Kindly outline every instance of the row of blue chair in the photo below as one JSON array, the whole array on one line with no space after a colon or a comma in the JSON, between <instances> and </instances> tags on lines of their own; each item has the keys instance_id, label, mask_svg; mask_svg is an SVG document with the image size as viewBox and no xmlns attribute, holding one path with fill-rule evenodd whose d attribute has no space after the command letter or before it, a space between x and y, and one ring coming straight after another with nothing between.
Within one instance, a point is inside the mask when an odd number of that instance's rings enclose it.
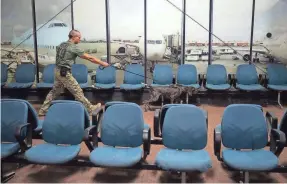
<instances>
[{"instance_id":1,"label":"row of blue chair","mask_svg":"<svg viewBox=\"0 0 287 184\"><path fill-rule=\"evenodd\" d=\"M7 88L31 88L33 85L35 81L36 70L36 66L33 64L22 64L17 67L16 70L14 78L15 78L15 82L7 83L8 77L8 67L5 63L1 63L1 86L2 88L5 84ZM72 74L75 78L81 87L82 88L86 88L89 86L88 83L88 70L86 66L82 64L74 64L72 67ZM42 81L41 83L37 83L36 86L38 88L51 88L53 87L54 79L54 72L55 64L50 64L45 67L43 72Z\"/></svg>"},{"instance_id":2,"label":"row of blue chair","mask_svg":"<svg viewBox=\"0 0 287 184\"><path fill-rule=\"evenodd\" d=\"M31 163L40 164L64 164L76 159L81 149L80 145L83 140L91 152L88 160L95 166L110 167L131 167L141 162L150 152L151 137L149 125L145 124L142 111L139 105L128 102L109 102L102 108L97 109L93 114L93 120L92 124L84 106L80 102L62 100L53 102L42 123L41 133L45 143L32 146L32 133L38 126L31 116L35 116L31 111L31 106L28 101L13 99L1 100L1 112L2 116L1 125L2 136L1 149L1 159L5 161L5 158L12 157L20 151L24 154L24 158ZM272 128L276 122L276 117L267 111L265 120L262 107L258 105L240 104L233 104L225 108L221 123L214 129L214 152L218 159L233 169L245 172L254 171L269 171L275 169L279 164L276 153L278 149L269 151L264 149L268 142L268 136L271 136L275 145L270 147L282 148L286 141L285 133L276 128ZM208 119L207 112L193 105L181 104L169 104L164 106L155 113L154 130L155 137L160 137L164 146L156 155L155 166L160 169L180 172L199 171L204 172L211 168L212 164L209 154L205 149L207 142ZM104 145L98 146L99 139ZM221 152L221 142L225 148Z\"/></svg>"},{"instance_id":3,"label":"row of blue chair","mask_svg":"<svg viewBox=\"0 0 287 184\"><path fill-rule=\"evenodd\" d=\"M177 71L176 83L181 85L194 87L198 89L201 85L210 90L226 90L230 89L232 85L239 90L250 91L261 91L265 90L265 87L277 91L287 91L287 68L282 64L269 64L267 67L267 75L259 75L259 77L254 65L244 64L238 66L236 74L227 74L226 68L222 65L218 64L208 65L206 74L202 75L198 74L196 67L193 65L180 65ZM127 65L123 83L120 88L129 90L140 89L144 88L144 67L138 64L130 64L132 65ZM31 64L22 64L16 69L15 78L16 82L14 83L7 84L7 88L27 88L32 86L35 78L35 66ZM97 68L94 84L95 88L111 89L116 87L116 68L112 67L108 67L104 69ZM173 73L171 65L163 65L157 64L154 69L152 86L170 86L173 82ZM83 89L89 87L88 82L88 70L86 66L82 64L74 64L72 67L72 73ZM37 84L36 83L37 88L50 88L53 86L54 78L54 64L50 64L45 67L43 73L42 82ZM7 66L2 63L1 66L1 86L7 81Z\"/></svg>"}]
</instances>

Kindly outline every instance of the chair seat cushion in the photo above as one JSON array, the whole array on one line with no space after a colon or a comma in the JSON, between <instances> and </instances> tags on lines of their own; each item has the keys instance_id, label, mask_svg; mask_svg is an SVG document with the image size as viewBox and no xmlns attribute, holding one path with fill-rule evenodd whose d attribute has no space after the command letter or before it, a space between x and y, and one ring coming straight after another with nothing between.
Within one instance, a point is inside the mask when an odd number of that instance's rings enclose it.
<instances>
[{"instance_id":1,"label":"chair seat cushion","mask_svg":"<svg viewBox=\"0 0 287 184\"><path fill-rule=\"evenodd\" d=\"M25 156L27 160L34 163L49 164L58 164L65 163L69 161L70 161L76 157L80 151L80 145L58 145L46 143L42 144L36 145L31 148L25 152Z\"/></svg>"},{"instance_id":2,"label":"chair seat cushion","mask_svg":"<svg viewBox=\"0 0 287 184\"><path fill-rule=\"evenodd\" d=\"M95 87L101 88L104 89L110 89L115 88L116 84L115 86L115 83L107 84L95 83Z\"/></svg>"},{"instance_id":3,"label":"chair seat cushion","mask_svg":"<svg viewBox=\"0 0 287 184\"><path fill-rule=\"evenodd\" d=\"M162 148L156 157L156 165L157 165L163 169L166 170L187 171L199 171L203 172L211 168L212 164L210 157L207 151L203 150L187 151L183 151L172 149L166 148Z\"/></svg>"},{"instance_id":4,"label":"chair seat cushion","mask_svg":"<svg viewBox=\"0 0 287 184\"><path fill-rule=\"evenodd\" d=\"M261 91L265 90L265 88L259 84L246 85L240 84L236 84L236 87L239 89L247 91Z\"/></svg>"},{"instance_id":5,"label":"chair seat cushion","mask_svg":"<svg viewBox=\"0 0 287 184\"><path fill-rule=\"evenodd\" d=\"M20 149L20 145L17 143L1 143L1 158L5 158L15 153Z\"/></svg>"},{"instance_id":6,"label":"chair seat cushion","mask_svg":"<svg viewBox=\"0 0 287 184\"><path fill-rule=\"evenodd\" d=\"M270 170L274 168L278 165L278 158L271 152L263 149L246 151L234 150L228 149L224 149L222 155L223 159L226 164L231 167L235 169L246 171L266 171Z\"/></svg>"},{"instance_id":7,"label":"chair seat cushion","mask_svg":"<svg viewBox=\"0 0 287 184\"><path fill-rule=\"evenodd\" d=\"M189 85L183 84L179 84L186 87L193 87L197 89L201 86L198 84L187 84Z\"/></svg>"},{"instance_id":8,"label":"chair seat cushion","mask_svg":"<svg viewBox=\"0 0 287 184\"><path fill-rule=\"evenodd\" d=\"M121 89L130 90L135 90L144 88L144 84L121 84L120 87Z\"/></svg>"},{"instance_id":9,"label":"chair seat cushion","mask_svg":"<svg viewBox=\"0 0 287 184\"><path fill-rule=\"evenodd\" d=\"M10 83L6 86L9 88L30 88L33 84L33 82L27 83L21 83L13 82L15 83Z\"/></svg>"},{"instance_id":10,"label":"chair seat cushion","mask_svg":"<svg viewBox=\"0 0 287 184\"><path fill-rule=\"evenodd\" d=\"M106 146L102 146L104 147L99 147L94 150L90 155L90 160L96 165L111 167L129 167L134 165L140 161L142 157L142 151L141 147L129 148L118 148Z\"/></svg>"},{"instance_id":11,"label":"chair seat cushion","mask_svg":"<svg viewBox=\"0 0 287 184\"><path fill-rule=\"evenodd\" d=\"M278 91L287 91L287 84L285 85L268 85L268 88Z\"/></svg>"},{"instance_id":12,"label":"chair seat cushion","mask_svg":"<svg viewBox=\"0 0 287 184\"><path fill-rule=\"evenodd\" d=\"M231 86L228 84L222 84L216 85L210 84L206 84L206 88L208 89L215 90L228 90Z\"/></svg>"},{"instance_id":13,"label":"chair seat cushion","mask_svg":"<svg viewBox=\"0 0 287 184\"><path fill-rule=\"evenodd\" d=\"M52 83L48 83L40 82L42 83L37 83L36 86L38 88L52 88L54 84Z\"/></svg>"}]
</instances>

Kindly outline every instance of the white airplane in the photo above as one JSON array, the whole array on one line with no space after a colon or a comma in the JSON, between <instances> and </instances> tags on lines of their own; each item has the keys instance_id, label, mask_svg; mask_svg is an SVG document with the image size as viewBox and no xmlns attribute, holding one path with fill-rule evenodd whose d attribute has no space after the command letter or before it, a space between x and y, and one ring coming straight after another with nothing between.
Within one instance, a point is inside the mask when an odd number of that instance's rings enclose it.
<instances>
[{"instance_id":1,"label":"white airplane","mask_svg":"<svg viewBox=\"0 0 287 184\"><path fill-rule=\"evenodd\" d=\"M56 47L62 42L67 40L69 32L72 29L69 25L62 21L57 20L53 20L43 26L43 24L37 26L38 31L37 32L37 39L39 59L39 65L45 65L55 63L55 58L54 58L56 51ZM160 60L164 57L166 49L166 45L165 40L163 36L155 36L147 39L147 60ZM25 38L26 40L19 46L31 52L34 52L34 41L32 33L33 33L33 29L31 28L19 37L14 36L14 38L12 41L12 46L16 46L21 43ZM131 46L138 48L138 50L143 56L144 50L144 40L142 36L138 43L124 43L120 44L116 51L122 47L126 48ZM39 27L44 26L41 28Z\"/></svg>"},{"instance_id":2,"label":"white airplane","mask_svg":"<svg viewBox=\"0 0 287 184\"><path fill-rule=\"evenodd\" d=\"M278 61L282 63L287 64L287 24L286 20L287 14L286 9L287 11L287 1L285 0L280 0L276 3L266 12L262 18L265 20L266 24L264 25L265 27L266 32L265 37L262 44L264 46L269 50L270 54L274 59L276 61Z\"/></svg>"}]
</instances>

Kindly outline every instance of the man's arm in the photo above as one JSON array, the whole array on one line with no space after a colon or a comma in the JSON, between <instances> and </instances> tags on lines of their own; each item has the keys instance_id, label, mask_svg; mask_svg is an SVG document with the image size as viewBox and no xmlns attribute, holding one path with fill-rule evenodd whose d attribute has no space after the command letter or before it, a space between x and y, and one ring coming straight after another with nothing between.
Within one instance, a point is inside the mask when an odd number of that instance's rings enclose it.
<instances>
[{"instance_id":1,"label":"man's arm","mask_svg":"<svg viewBox=\"0 0 287 184\"><path fill-rule=\"evenodd\" d=\"M72 52L76 54L79 57L83 59L89 60L90 61L96 64L97 64L101 65L105 67L109 66L109 64L98 59L97 58L90 55L86 53L76 45L75 44L73 48L72 46Z\"/></svg>"},{"instance_id":2,"label":"man's arm","mask_svg":"<svg viewBox=\"0 0 287 184\"><path fill-rule=\"evenodd\" d=\"M109 66L110 65L106 62L104 62L98 59L97 58L90 55L86 53L85 53L81 55L80 58L88 60L96 64L99 64L105 67Z\"/></svg>"}]
</instances>

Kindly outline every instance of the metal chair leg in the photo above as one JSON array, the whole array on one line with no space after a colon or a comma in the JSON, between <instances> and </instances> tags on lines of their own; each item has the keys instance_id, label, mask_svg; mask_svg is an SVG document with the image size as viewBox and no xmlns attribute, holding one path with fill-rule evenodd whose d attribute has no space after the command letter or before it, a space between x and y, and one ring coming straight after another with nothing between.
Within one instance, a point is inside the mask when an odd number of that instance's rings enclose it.
<instances>
[{"instance_id":1,"label":"metal chair leg","mask_svg":"<svg viewBox=\"0 0 287 184\"><path fill-rule=\"evenodd\" d=\"M181 183L186 183L186 172L182 172L181 175Z\"/></svg>"},{"instance_id":2,"label":"metal chair leg","mask_svg":"<svg viewBox=\"0 0 287 184\"><path fill-rule=\"evenodd\" d=\"M186 104L190 103L189 102L189 95L190 94L186 93Z\"/></svg>"},{"instance_id":3,"label":"metal chair leg","mask_svg":"<svg viewBox=\"0 0 287 184\"><path fill-rule=\"evenodd\" d=\"M283 109L283 105L282 107L280 100L281 102L280 98L281 100L281 92L278 92L278 102L279 106Z\"/></svg>"},{"instance_id":4,"label":"metal chair leg","mask_svg":"<svg viewBox=\"0 0 287 184\"><path fill-rule=\"evenodd\" d=\"M244 172L244 183L249 183L249 172Z\"/></svg>"}]
</instances>

